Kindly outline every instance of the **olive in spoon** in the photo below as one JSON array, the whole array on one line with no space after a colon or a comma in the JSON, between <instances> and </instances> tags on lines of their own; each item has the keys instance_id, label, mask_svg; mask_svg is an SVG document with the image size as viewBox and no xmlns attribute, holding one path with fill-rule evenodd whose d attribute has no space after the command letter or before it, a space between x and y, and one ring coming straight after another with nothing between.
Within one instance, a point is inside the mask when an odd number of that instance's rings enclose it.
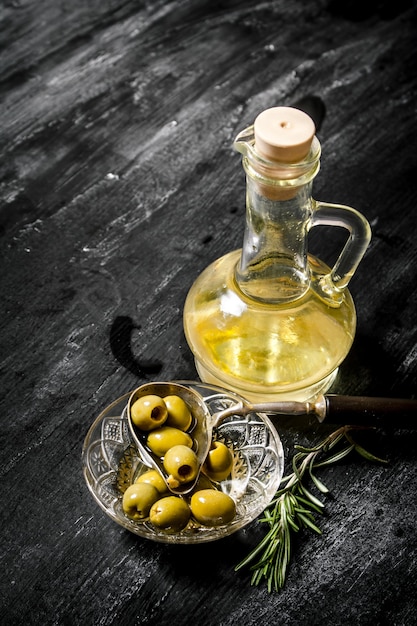
<instances>
[{"instance_id":1,"label":"olive in spoon","mask_svg":"<svg viewBox=\"0 0 417 626\"><path fill-rule=\"evenodd\" d=\"M211 446L213 429L228 417L258 413L289 415L314 415L320 423L326 419L332 423L340 425L345 424L371 426L388 425L394 428L416 429L417 425L417 399L385 398L336 395L320 395L313 401L278 401L252 404L242 398L234 404L212 415L201 395L184 384L173 382L156 382L142 385L131 394L127 406L127 413L129 428L140 455L145 463L160 472L171 492L178 494L190 493L196 483ZM193 440L193 446L197 459L197 467L192 480L175 485L171 481L161 458L152 452L146 442L147 434L137 428L132 419L131 408L136 400L147 395L155 395L163 398L170 395L178 395L183 399L191 411L193 419L189 432Z\"/></svg>"}]
</instances>

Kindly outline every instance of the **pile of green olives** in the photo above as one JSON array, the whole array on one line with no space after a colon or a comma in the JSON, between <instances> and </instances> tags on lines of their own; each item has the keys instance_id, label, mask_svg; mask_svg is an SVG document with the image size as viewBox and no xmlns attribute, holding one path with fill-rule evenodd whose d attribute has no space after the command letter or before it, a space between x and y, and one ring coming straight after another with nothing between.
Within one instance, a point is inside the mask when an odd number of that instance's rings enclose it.
<instances>
[{"instance_id":1,"label":"pile of green olives","mask_svg":"<svg viewBox=\"0 0 417 626\"><path fill-rule=\"evenodd\" d=\"M179 396L172 395L162 398L155 395L148 395L138 399L132 404L131 411L132 420L136 426L146 433L146 445L161 458L168 477L166 482L156 470L150 469L141 474L123 493L122 506L126 515L136 521L148 520L157 529L173 534L185 529L191 520L201 525L212 527L220 526L231 522L236 514L236 506L233 498L219 489L217 484L229 476L233 465L233 456L229 448L222 442L213 441L196 484L188 496L173 495L168 488L195 480L198 473L198 459L193 449L194 441L189 431L193 423L192 413L184 400Z\"/></svg>"},{"instance_id":2,"label":"pile of green olives","mask_svg":"<svg viewBox=\"0 0 417 626\"><path fill-rule=\"evenodd\" d=\"M236 515L236 505L232 497L217 488L206 476L202 475L189 496L182 496L174 495L169 491L165 482L156 470L150 469L141 474L124 492L122 502L123 509L127 516L136 521L148 521L157 529L170 534L177 533L186 528L191 520L208 527L216 527L230 523Z\"/></svg>"},{"instance_id":3,"label":"pile of green olives","mask_svg":"<svg viewBox=\"0 0 417 626\"><path fill-rule=\"evenodd\" d=\"M179 395L172 395L162 398L156 395L146 395L137 399L131 406L131 418L136 427L146 435L146 446L155 454L162 459L163 466L168 475L167 482L170 487L176 488L183 484L193 481L197 476L199 469L198 458L193 448L194 442L192 437L188 431L193 426L193 419L192 414L186 402Z\"/></svg>"}]
</instances>

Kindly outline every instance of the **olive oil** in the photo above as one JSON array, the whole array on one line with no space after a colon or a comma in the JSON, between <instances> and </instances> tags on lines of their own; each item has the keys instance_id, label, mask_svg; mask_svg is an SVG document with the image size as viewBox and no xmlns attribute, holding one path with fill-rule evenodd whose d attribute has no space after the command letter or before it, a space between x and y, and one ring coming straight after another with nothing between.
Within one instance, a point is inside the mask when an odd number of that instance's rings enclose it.
<instances>
[{"instance_id":1,"label":"olive oil","mask_svg":"<svg viewBox=\"0 0 417 626\"><path fill-rule=\"evenodd\" d=\"M200 276L189 291L184 308L184 327L187 340L194 353L197 370L202 380L231 389L251 400L263 401L276 399L281 395L287 399L308 399L330 385L336 374L338 366L342 362L350 348L355 334L356 318L354 304L350 294L346 293L342 304L338 307L331 307L311 289L298 301L279 305L257 302L246 297L233 278L241 253L239 249L226 255L207 268ZM310 262L325 272L329 268L312 258Z\"/></svg>"}]
</instances>

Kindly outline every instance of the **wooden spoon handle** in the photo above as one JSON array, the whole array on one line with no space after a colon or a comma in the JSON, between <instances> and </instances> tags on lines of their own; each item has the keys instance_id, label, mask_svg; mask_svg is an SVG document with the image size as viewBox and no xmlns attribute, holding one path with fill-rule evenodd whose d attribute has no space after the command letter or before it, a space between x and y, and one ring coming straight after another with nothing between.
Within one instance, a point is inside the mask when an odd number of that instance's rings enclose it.
<instances>
[{"instance_id":1,"label":"wooden spoon handle","mask_svg":"<svg viewBox=\"0 0 417 626\"><path fill-rule=\"evenodd\" d=\"M342 424L369 425L381 425L390 426L394 428L400 428L415 429L417 426L417 399L388 398L356 396L333 395L329 394L324 397L325 405L326 421Z\"/></svg>"}]
</instances>

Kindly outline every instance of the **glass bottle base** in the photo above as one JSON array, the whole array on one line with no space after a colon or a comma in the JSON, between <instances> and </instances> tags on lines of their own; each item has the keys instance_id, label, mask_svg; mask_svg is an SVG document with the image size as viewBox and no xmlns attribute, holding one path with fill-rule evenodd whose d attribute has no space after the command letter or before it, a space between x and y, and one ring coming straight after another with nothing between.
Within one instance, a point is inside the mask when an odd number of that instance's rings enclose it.
<instances>
[{"instance_id":1,"label":"glass bottle base","mask_svg":"<svg viewBox=\"0 0 417 626\"><path fill-rule=\"evenodd\" d=\"M294 390L276 391L267 387L261 392L252 390L248 387L242 388L231 384L207 370L202 363L195 360L196 369L200 378L203 382L231 390L243 397L250 402L255 403L279 401L297 401L301 402L314 401L319 395L327 392L335 381L338 373L338 368L323 379L307 387Z\"/></svg>"},{"instance_id":2,"label":"glass bottle base","mask_svg":"<svg viewBox=\"0 0 417 626\"><path fill-rule=\"evenodd\" d=\"M307 401L328 390L336 377L337 370L349 351L355 334L356 316L353 301L347 289L340 305L332 307L310 287L303 297L291 303L281 304L260 302L245 295L239 288L234 278L236 265L240 257L240 250L228 254L214 262L200 274L188 293L184 307L184 331L189 346L193 354L201 380L236 392L250 401L287 400ZM328 268L310 256L310 264L316 275L325 275Z\"/></svg>"}]
</instances>

